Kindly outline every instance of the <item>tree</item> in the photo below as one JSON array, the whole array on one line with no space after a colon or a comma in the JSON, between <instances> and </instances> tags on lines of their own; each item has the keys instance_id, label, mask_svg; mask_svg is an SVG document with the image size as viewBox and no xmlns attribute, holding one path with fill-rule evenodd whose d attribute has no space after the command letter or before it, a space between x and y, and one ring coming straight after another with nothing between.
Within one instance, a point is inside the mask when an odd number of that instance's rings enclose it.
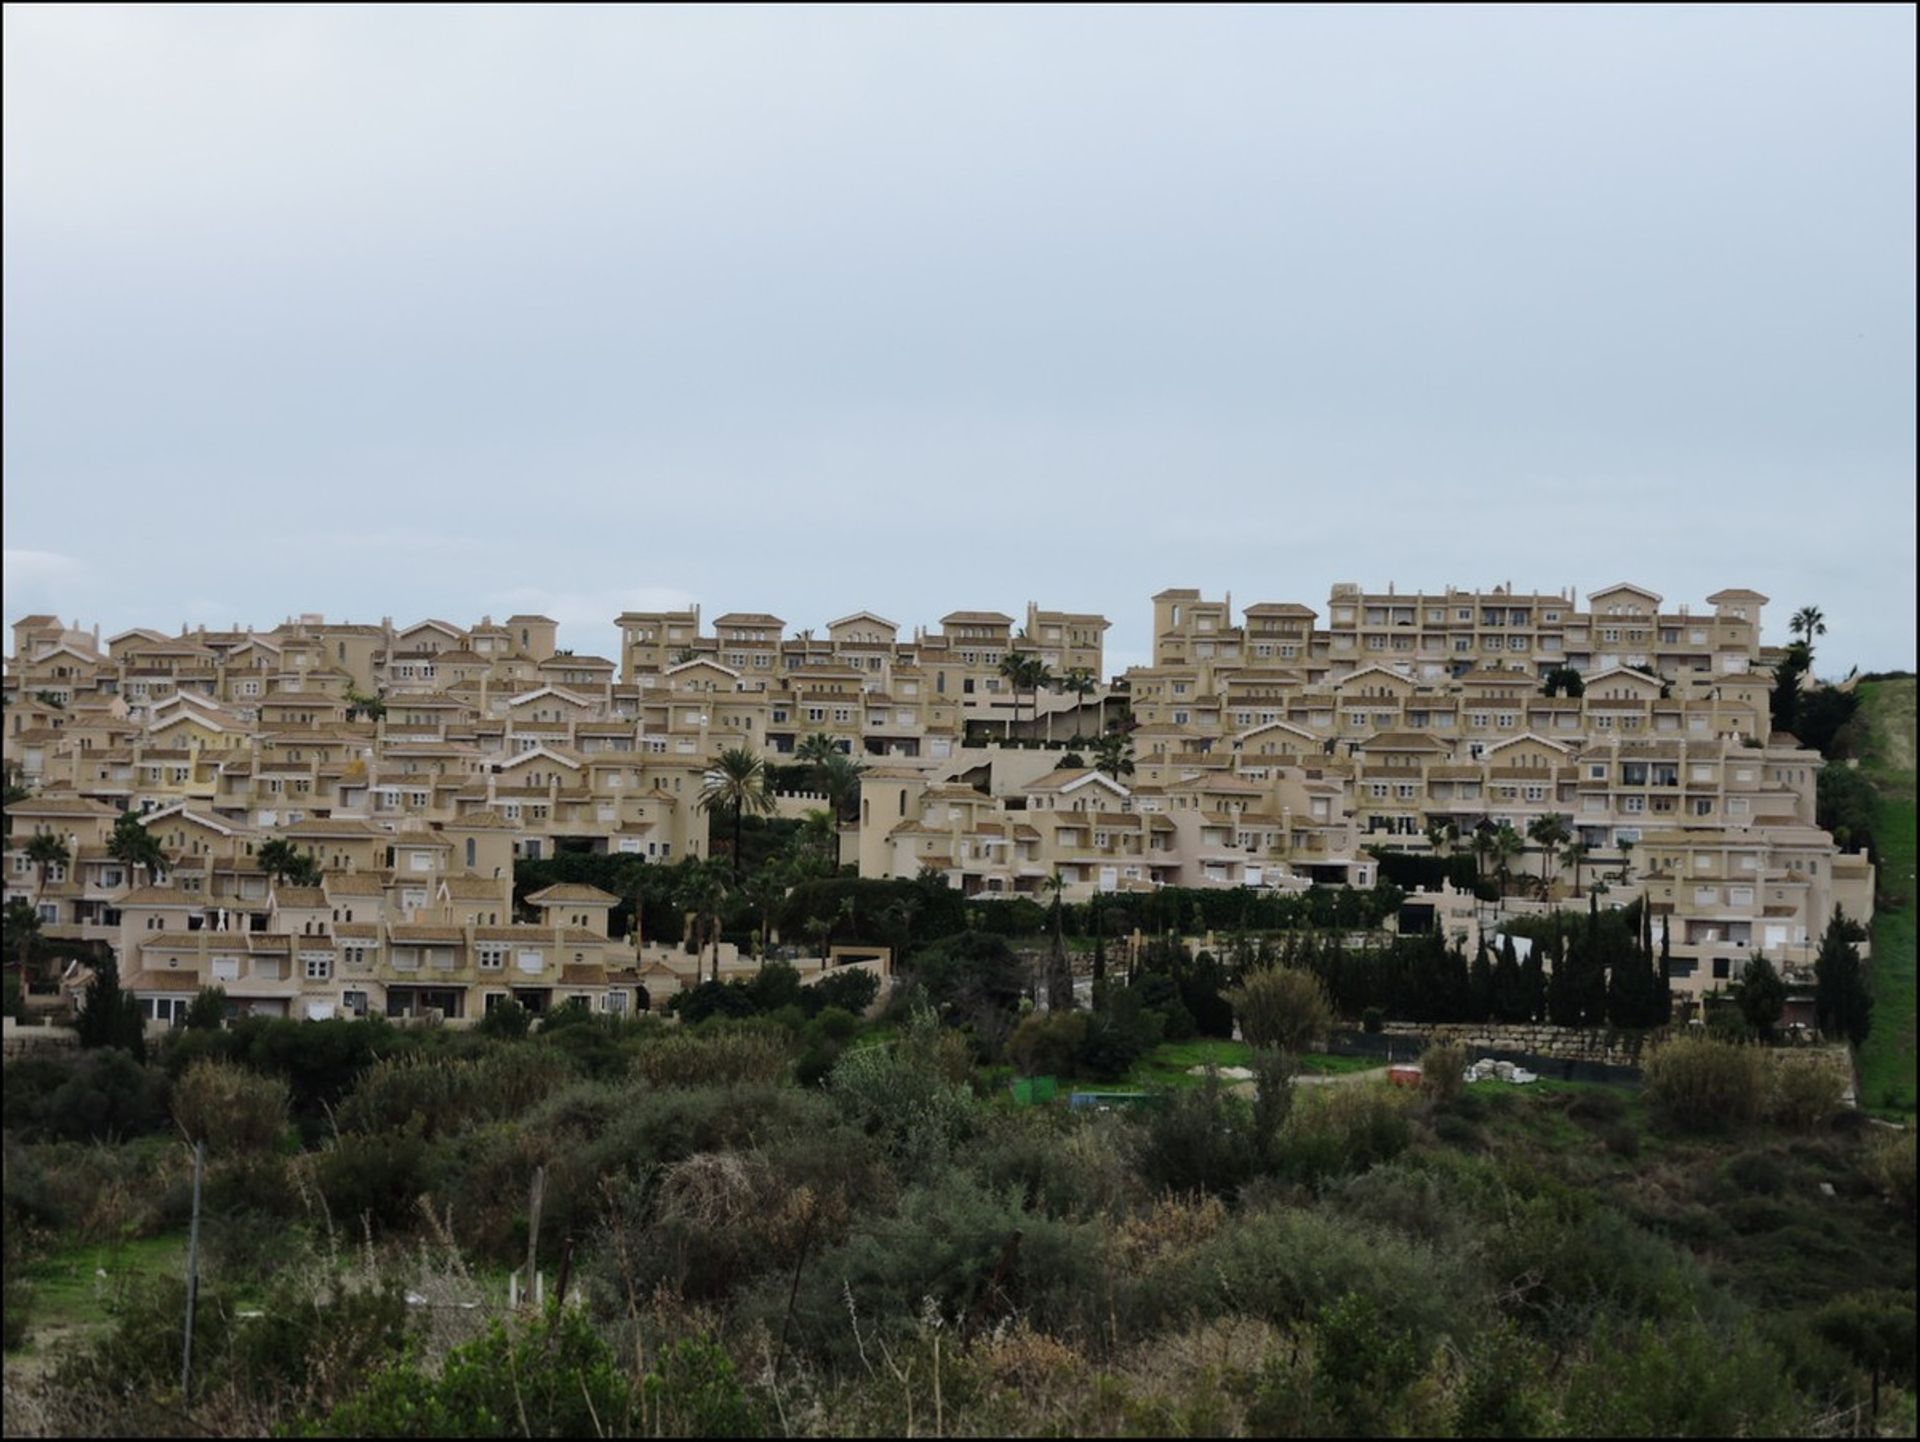
<instances>
[{"instance_id":1,"label":"tree","mask_svg":"<svg viewBox=\"0 0 1920 1442\"><path fill-rule=\"evenodd\" d=\"M706 813L725 808L732 815L732 873L736 885L742 877L741 845L744 815L750 810L759 815L769 814L775 810L766 764L760 755L747 747L730 747L721 751L704 778L698 805Z\"/></svg>"},{"instance_id":2,"label":"tree","mask_svg":"<svg viewBox=\"0 0 1920 1442\"><path fill-rule=\"evenodd\" d=\"M1070 769L1085 769L1087 764L1085 757L1077 751L1068 751L1062 755L1055 765L1055 770Z\"/></svg>"},{"instance_id":3,"label":"tree","mask_svg":"<svg viewBox=\"0 0 1920 1442\"><path fill-rule=\"evenodd\" d=\"M1584 842L1573 840L1567 844L1561 854L1560 863L1562 867L1571 867L1574 878L1573 897L1578 900L1581 896L1581 883L1582 869L1590 854L1590 847Z\"/></svg>"},{"instance_id":4,"label":"tree","mask_svg":"<svg viewBox=\"0 0 1920 1442\"><path fill-rule=\"evenodd\" d=\"M1495 974L1484 935L1476 949L1470 973L1468 1011L1467 1020L1478 1023L1493 1019L1496 1012Z\"/></svg>"},{"instance_id":5,"label":"tree","mask_svg":"<svg viewBox=\"0 0 1920 1442\"><path fill-rule=\"evenodd\" d=\"M866 768L863 764L835 751L824 764L824 783L835 823L844 823L855 818L861 778ZM837 838L834 865L838 867Z\"/></svg>"},{"instance_id":6,"label":"tree","mask_svg":"<svg viewBox=\"0 0 1920 1442\"><path fill-rule=\"evenodd\" d=\"M1019 720L1019 698L1031 673L1030 665L1032 658L1017 650L1011 650L1003 657L998 668L998 674L1009 682L1013 691L1015 706L1014 721ZM1009 736L1012 722L1008 725Z\"/></svg>"},{"instance_id":7,"label":"tree","mask_svg":"<svg viewBox=\"0 0 1920 1442\"><path fill-rule=\"evenodd\" d=\"M1469 847L1475 859L1477 879L1484 880L1488 861L1494 851L1496 830L1489 819L1483 818L1472 830Z\"/></svg>"},{"instance_id":8,"label":"tree","mask_svg":"<svg viewBox=\"0 0 1920 1442\"><path fill-rule=\"evenodd\" d=\"M261 870L277 883L292 880L296 884L308 884L301 879L313 866L312 859L297 848L292 841L276 836L261 844L256 855L256 860Z\"/></svg>"},{"instance_id":9,"label":"tree","mask_svg":"<svg viewBox=\"0 0 1920 1442\"><path fill-rule=\"evenodd\" d=\"M1562 693L1574 698L1582 697L1584 690L1584 681L1579 671L1568 666L1553 667L1543 676L1542 695L1552 697Z\"/></svg>"},{"instance_id":10,"label":"tree","mask_svg":"<svg viewBox=\"0 0 1920 1442\"><path fill-rule=\"evenodd\" d=\"M1770 961L1761 953L1755 955L1747 964L1736 989L1736 998L1741 1013L1750 1028L1763 1040L1772 1041L1774 1030L1783 1012L1786 999L1785 984Z\"/></svg>"},{"instance_id":11,"label":"tree","mask_svg":"<svg viewBox=\"0 0 1920 1442\"><path fill-rule=\"evenodd\" d=\"M714 858L684 861L676 889L676 903L685 911L693 914L696 954L710 943L713 947L712 978L717 984L719 956L718 945L720 914L729 896L727 867Z\"/></svg>"},{"instance_id":12,"label":"tree","mask_svg":"<svg viewBox=\"0 0 1920 1442\"><path fill-rule=\"evenodd\" d=\"M1816 606L1808 605L1802 607L1794 614L1789 623L1790 633L1797 637L1805 648L1810 662L1813 650L1813 642L1817 636L1824 636L1827 632L1823 612Z\"/></svg>"},{"instance_id":13,"label":"tree","mask_svg":"<svg viewBox=\"0 0 1920 1442\"><path fill-rule=\"evenodd\" d=\"M1772 730L1797 735L1800 722L1800 696L1803 679L1811 667L1811 650L1806 642L1797 640L1789 644L1783 657L1775 669L1770 708Z\"/></svg>"},{"instance_id":14,"label":"tree","mask_svg":"<svg viewBox=\"0 0 1920 1442\"><path fill-rule=\"evenodd\" d=\"M1565 817L1557 814L1549 814L1535 819L1528 827L1528 835L1543 851L1545 858L1543 880L1547 885L1558 872L1558 855L1561 847L1572 841L1573 836Z\"/></svg>"},{"instance_id":15,"label":"tree","mask_svg":"<svg viewBox=\"0 0 1920 1442\"><path fill-rule=\"evenodd\" d=\"M1816 1022L1821 1032L1831 1037L1845 1036L1856 1048L1863 1043L1871 1028L1873 1000L1866 987L1856 942L1862 934L1859 928L1847 920L1836 906L1822 939L1815 963L1816 991Z\"/></svg>"},{"instance_id":16,"label":"tree","mask_svg":"<svg viewBox=\"0 0 1920 1442\"><path fill-rule=\"evenodd\" d=\"M198 991L186 1014L184 1025L189 1030L219 1030L224 1026L227 1014L227 995L221 986L205 986Z\"/></svg>"},{"instance_id":17,"label":"tree","mask_svg":"<svg viewBox=\"0 0 1920 1442\"><path fill-rule=\"evenodd\" d=\"M1055 681L1056 690L1073 694L1076 698L1076 734L1079 728L1079 707L1083 707L1087 697L1097 689L1098 683L1092 671L1085 667L1071 667ZM1048 735L1051 740L1051 716Z\"/></svg>"},{"instance_id":18,"label":"tree","mask_svg":"<svg viewBox=\"0 0 1920 1442\"><path fill-rule=\"evenodd\" d=\"M110 956L95 965L75 1027L79 1044L84 1048L115 1047L128 1051L137 1062L145 1059L145 1028L136 997L121 988L116 962Z\"/></svg>"},{"instance_id":19,"label":"tree","mask_svg":"<svg viewBox=\"0 0 1920 1442\"><path fill-rule=\"evenodd\" d=\"M1492 835L1490 848L1501 895L1507 895L1511 880L1511 867L1513 860L1524 852L1526 842L1511 825L1503 821Z\"/></svg>"},{"instance_id":20,"label":"tree","mask_svg":"<svg viewBox=\"0 0 1920 1442\"><path fill-rule=\"evenodd\" d=\"M151 879L160 879L167 867L167 858L163 847L135 814L129 812L121 815L116 821L107 848L109 855L124 863L134 872L145 871Z\"/></svg>"},{"instance_id":21,"label":"tree","mask_svg":"<svg viewBox=\"0 0 1920 1442\"><path fill-rule=\"evenodd\" d=\"M1072 1011L1074 1004L1072 977L1064 942L1062 894L1065 882L1057 871L1043 884L1051 894L1051 944L1047 980L1047 1003L1050 1012Z\"/></svg>"},{"instance_id":22,"label":"tree","mask_svg":"<svg viewBox=\"0 0 1920 1442\"><path fill-rule=\"evenodd\" d=\"M71 855L68 846L61 838L48 831L34 834L25 848L26 858L36 866L36 886L34 904L37 909L45 889L49 869L54 865L65 866L71 861Z\"/></svg>"},{"instance_id":23,"label":"tree","mask_svg":"<svg viewBox=\"0 0 1920 1442\"><path fill-rule=\"evenodd\" d=\"M1095 740L1093 748L1096 769L1117 781L1135 771L1131 738L1121 732L1107 732Z\"/></svg>"},{"instance_id":24,"label":"tree","mask_svg":"<svg viewBox=\"0 0 1920 1442\"><path fill-rule=\"evenodd\" d=\"M24 983L31 973L34 950L40 938L42 926L38 912L33 905L15 900L6 903L4 914L4 948L10 954L17 954L17 965Z\"/></svg>"},{"instance_id":25,"label":"tree","mask_svg":"<svg viewBox=\"0 0 1920 1442\"><path fill-rule=\"evenodd\" d=\"M1276 967L1254 972L1227 997L1239 1021L1242 1038L1255 1048L1272 1049L1298 1054L1327 1033L1334 1019L1332 1007L1321 980L1306 970L1290 967Z\"/></svg>"}]
</instances>

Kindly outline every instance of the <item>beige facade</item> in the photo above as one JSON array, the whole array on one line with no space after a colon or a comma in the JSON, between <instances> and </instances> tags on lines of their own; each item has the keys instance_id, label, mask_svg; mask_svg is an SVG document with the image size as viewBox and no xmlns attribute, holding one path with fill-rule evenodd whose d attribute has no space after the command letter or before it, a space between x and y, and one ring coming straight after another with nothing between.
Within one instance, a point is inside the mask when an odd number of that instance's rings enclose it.
<instances>
[{"instance_id":1,"label":"beige facade","mask_svg":"<svg viewBox=\"0 0 1920 1442\"><path fill-rule=\"evenodd\" d=\"M1535 847L1515 864L1557 901L1600 881L1614 902L1646 891L1671 929L1679 983L1694 990L1729 981L1758 949L1799 965L1834 905L1864 919L1872 902L1872 873L1813 826L1818 756L1770 735L1763 595L1729 588L1694 609L1627 582L1590 592L1335 587L1322 606L1265 600L1243 608L1179 587L1152 596L1152 664L1104 678L1105 617L1026 604L1023 619L995 610L953 610L928 630L864 610L800 631L768 611L622 613L619 661L561 651L550 617L348 624L306 614L269 629L131 630L107 639L43 614L15 622L3 747L36 795L14 811L6 872L8 898L33 901L58 933L142 947L178 930L182 944L139 964L157 1004L180 975L258 978L262 1004L341 1009L435 1006L518 990L612 995L623 960L594 904L550 896L531 930L512 920L512 863L570 848L638 855L662 865L705 853L708 819L697 803L711 759L732 746L780 759L820 732L868 768L842 852L865 875L912 876L931 868L971 895L1035 895L1057 874L1072 897L1159 885L1293 887L1374 881L1373 847L1427 850L1430 835L1560 816L1584 852L1578 874ZM113 817L144 812L176 863L158 887L105 854ZM1061 763L1068 738L1094 735L1129 710L1132 771L1118 777ZM252 859L271 837L290 838L323 869L314 895L270 887ZM1095 680L1091 695L1016 693L999 668L1015 650ZM74 855L56 877L24 862L25 839L38 826L60 829ZM479 960L523 941L544 959L525 972ZM1543 678L1562 667L1581 673L1582 695L1545 695ZM819 804L795 795L785 815Z\"/></svg>"}]
</instances>

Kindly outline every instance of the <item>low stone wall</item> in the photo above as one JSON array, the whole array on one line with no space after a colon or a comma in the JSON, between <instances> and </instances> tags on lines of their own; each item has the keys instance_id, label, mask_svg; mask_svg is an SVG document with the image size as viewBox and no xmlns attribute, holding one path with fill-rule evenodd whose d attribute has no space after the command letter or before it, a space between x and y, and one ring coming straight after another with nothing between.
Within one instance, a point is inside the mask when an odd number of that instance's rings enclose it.
<instances>
[{"instance_id":1,"label":"low stone wall","mask_svg":"<svg viewBox=\"0 0 1920 1442\"><path fill-rule=\"evenodd\" d=\"M0 1054L9 1059L20 1055L29 1050L44 1047L69 1047L77 1044L77 1033L71 1028L60 1026L21 1026L10 1016L4 1019L4 1032L0 1039Z\"/></svg>"},{"instance_id":2,"label":"low stone wall","mask_svg":"<svg viewBox=\"0 0 1920 1442\"><path fill-rule=\"evenodd\" d=\"M1647 1031L1619 1031L1603 1028L1581 1029L1547 1025L1489 1024L1425 1024L1388 1022L1383 1029L1385 1035L1419 1041L1457 1042L1473 1056L1486 1051L1508 1052L1546 1058L1592 1062L1610 1066L1638 1067L1649 1045L1667 1035L1665 1028Z\"/></svg>"}]
</instances>

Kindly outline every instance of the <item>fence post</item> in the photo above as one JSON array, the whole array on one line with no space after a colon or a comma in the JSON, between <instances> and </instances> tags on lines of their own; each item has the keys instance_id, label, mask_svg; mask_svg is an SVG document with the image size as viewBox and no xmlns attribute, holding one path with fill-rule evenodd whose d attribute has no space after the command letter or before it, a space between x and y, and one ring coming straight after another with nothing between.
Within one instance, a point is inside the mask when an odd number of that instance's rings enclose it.
<instances>
[{"instance_id":1,"label":"fence post","mask_svg":"<svg viewBox=\"0 0 1920 1442\"><path fill-rule=\"evenodd\" d=\"M533 1298L536 1306L539 1302L536 1267L537 1263L537 1247L544 1196L545 1168L543 1164L536 1168L530 1188L529 1205L529 1233L525 1289L522 1295Z\"/></svg>"},{"instance_id":2,"label":"fence post","mask_svg":"<svg viewBox=\"0 0 1920 1442\"><path fill-rule=\"evenodd\" d=\"M190 1230L186 1282L186 1295L181 1383L183 1402L189 1394L195 1305L197 1292L197 1251L200 1222L205 1143L203 1139L195 1143Z\"/></svg>"}]
</instances>

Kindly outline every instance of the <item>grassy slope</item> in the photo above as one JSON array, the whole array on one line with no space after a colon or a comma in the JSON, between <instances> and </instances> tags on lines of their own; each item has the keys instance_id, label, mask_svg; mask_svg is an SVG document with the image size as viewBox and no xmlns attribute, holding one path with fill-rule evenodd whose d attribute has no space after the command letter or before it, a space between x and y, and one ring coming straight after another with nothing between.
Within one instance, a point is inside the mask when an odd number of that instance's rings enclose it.
<instances>
[{"instance_id":1,"label":"grassy slope","mask_svg":"<svg viewBox=\"0 0 1920 1442\"><path fill-rule=\"evenodd\" d=\"M1859 688L1872 726L1868 754L1861 764L1877 788L1876 831L1880 855L1879 892L1900 902L1900 907L1875 913L1870 981L1875 998L1874 1027L1860 1055L1861 1103L1880 1114L1911 1119L1915 1109L1916 930L1915 923L1916 808L1915 803L1915 681L1907 680L1868 683Z\"/></svg>"}]
</instances>

